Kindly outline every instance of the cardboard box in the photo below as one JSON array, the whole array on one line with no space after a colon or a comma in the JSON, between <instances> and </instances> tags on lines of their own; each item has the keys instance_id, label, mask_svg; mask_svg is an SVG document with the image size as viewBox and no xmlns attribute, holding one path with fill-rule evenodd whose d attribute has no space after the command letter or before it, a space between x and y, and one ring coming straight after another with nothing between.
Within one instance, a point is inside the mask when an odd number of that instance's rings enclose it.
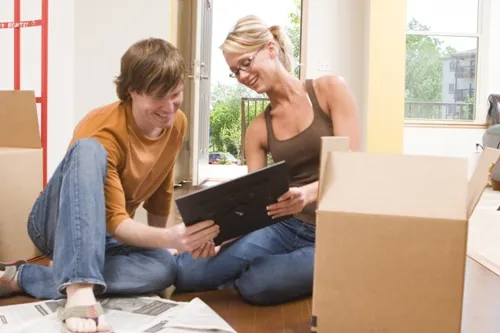
<instances>
[{"instance_id":1,"label":"cardboard box","mask_svg":"<svg viewBox=\"0 0 500 333\"><path fill-rule=\"evenodd\" d=\"M7 261L21 259L30 259L40 255L27 233L27 222L32 206L43 188L42 171L43 173L42 153L35 96L33 91L0 91L0 238L0 261Z\"/></svg>"},{"instance_id":2,"label":"cardboard box","mask_svg":"<svg viewBox=\"0 0 500 333\"><path fill-rule=\"evenodd\" d=\"M325 152L323 176L320 180L320 193L318 201L312 319L312 332L328 333L460 333L465 269L468 221L488 180L488 167L499 157L499 151L489 149L484 152L472 177L468 182L468 159L457 158L352 152Z\"/></svg>"}]
</instances>

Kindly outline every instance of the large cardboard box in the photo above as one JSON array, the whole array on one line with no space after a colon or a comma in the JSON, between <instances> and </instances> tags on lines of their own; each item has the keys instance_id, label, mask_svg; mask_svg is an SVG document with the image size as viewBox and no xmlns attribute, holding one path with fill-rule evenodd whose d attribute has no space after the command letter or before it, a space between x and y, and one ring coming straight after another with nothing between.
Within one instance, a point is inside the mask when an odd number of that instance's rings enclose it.
<instances>
[{"instance_id":1,"label":"large cardboard box","mask_svg":"<svg viewBox=\"0 0 500 333\"><path fill-rule=\"evenodd\" d=\"M468 221L487 183L489 167L500 155L498 150L489 149L484 152L472 177L468 182L468 160L460 158L353 152L325 152L317 213L316 247L313 295L312 332L325 333L460 333L467 243Z\"/></svg>"},{"instance_id":2,"label":"large cardboard box","mask_svg":"<svg viewBox=\"0 0 500 333\"><path fill-rule=\"evenodd\" d=\"M34 91L0 91L0 261L7 261L19 259L30 259L40 255L27 234L27 221L33 204L43 188L42 174L43 170L41 144Z\"/></svg>"}]
</instances>

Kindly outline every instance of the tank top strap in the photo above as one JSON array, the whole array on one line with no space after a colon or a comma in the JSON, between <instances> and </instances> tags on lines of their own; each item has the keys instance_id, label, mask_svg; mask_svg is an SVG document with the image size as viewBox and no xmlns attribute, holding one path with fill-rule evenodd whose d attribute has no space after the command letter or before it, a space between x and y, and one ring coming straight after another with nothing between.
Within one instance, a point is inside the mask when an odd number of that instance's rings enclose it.
<instances>
[{"instance_id":1,"label":"tank top strap","mask_svg":"<svg viewBox=\"0 0 500 333\"><path fill-rule=\"evenodd\" d=\"M316 92L315 91L313 85L313 80L308 78L305 82L306 90L311 101L314 113L324 119L327 119L328 117L322 110L319 103Z\"/></svg>"},{"instance_id":2,"label":"tank top strap","mask_svg":"<svg viewBox=\"0 0 500 333\"><path fill-rule=\"evenodd\" d=\"M267 151L269 152L271 148L270 148L272 143L274 142L274 134L272 129L271 110L271 106L272 105L268 104L265 109L264 112L266 128L267 136Z\"/></svg>"}]
</instances>

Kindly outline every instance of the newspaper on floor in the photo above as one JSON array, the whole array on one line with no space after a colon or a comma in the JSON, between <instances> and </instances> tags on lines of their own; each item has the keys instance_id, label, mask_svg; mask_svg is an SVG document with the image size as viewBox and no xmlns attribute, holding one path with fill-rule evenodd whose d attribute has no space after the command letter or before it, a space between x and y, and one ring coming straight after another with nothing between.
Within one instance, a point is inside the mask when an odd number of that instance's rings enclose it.
<instances>
[{"instance_id":1,"label":"newspaper on floor","mask_svg":"<svg viewBox=\"0 0 500 333\"><path fill-rule=\"evenodd\" d=\"M120 298L105 298L99 300L105 311L106 320L112 328L114 333L167 333L208 332L237 333L221 317L199 298L195 298L190 302L176 302L156 297L124 297ZM0 332L17 333L27 333L31 332L44 333L62 332L62 324L58 317L58 312L65 306L65 300L58 301L48 301L0 307Z\"/></svg>"}]
</instances>

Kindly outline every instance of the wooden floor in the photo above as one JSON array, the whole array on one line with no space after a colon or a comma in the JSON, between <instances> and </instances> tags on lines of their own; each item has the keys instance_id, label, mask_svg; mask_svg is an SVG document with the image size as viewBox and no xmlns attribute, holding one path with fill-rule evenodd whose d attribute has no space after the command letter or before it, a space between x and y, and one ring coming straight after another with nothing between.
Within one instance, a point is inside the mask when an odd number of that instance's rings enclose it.
<instances>
[{"instance_id":1,"label":"wooden floor","mask_svg":"<svg viewBox=\"0 0 500 333\"><path fill-rule=\"evenodd\" d=\"M307 333L311 332L310 328L311 316L311 299L307 299L276 306L252 306L242 301L236 291L232 290L222 290L200 293L192 293L181 295L174 295L173 299L181 301L189 301L194 297L198 297L206 303L224 319L239 333L259 333L263 332L270 333Z\"/></svg>"}]
</instances>

